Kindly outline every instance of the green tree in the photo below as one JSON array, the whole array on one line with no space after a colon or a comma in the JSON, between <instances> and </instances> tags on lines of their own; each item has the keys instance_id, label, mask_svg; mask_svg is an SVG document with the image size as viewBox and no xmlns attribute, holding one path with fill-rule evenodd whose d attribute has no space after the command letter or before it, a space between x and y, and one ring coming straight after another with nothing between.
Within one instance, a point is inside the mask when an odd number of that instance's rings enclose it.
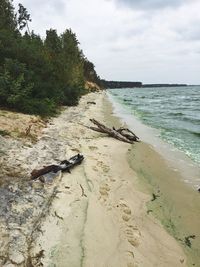
<instances>
[{"instance_id":1,"label":"green tree","mask_svg":"<svg viewBox=\"0 0 200 267\"><path fill-rule=\"evenodd\" d=\"M16 16L15 16L14 12L14 8L11 1L5 0L0 0L0 30L4 30L15 31L17 26Z\"/></svg>"},{"instance_id":2,"label":"green tree","mask_svg":"<svg viewBox=\"0 0 200 267\"><path fill-rule=\"evenodd\" d=\"M21 4L19 4L18 15L18 19L17 19L19 30L21 30L25 28L26 26L27 28L27 30L30 36L30 29L29 31L28 21L31 22L30 14L28 14L28 12L26 8Z\"/></svg>"},{"instance_id":3,"label":"green tree","mask_svg":"<svg viewBox=\"0 0 200 267\"><path fill-rule=\"evenodd\" d=\"M28 23L31 19L27 10L23 5L19 4L18 16L14 13L14 9L11 0L0 0L0 106L3 107L27 113L31 113L43 115L50 115L55 114L57 108L61 105L76 105L82 94L85 93L84 86L86 80L98 80L93 64L86 59L79 47L78 39L71 29L67 29L63 34L58 35L55 29L46 30L46 37L43 41L40 36L29 30ZM23 34L19 32L27 27L27 31Z\"/></svg>"},{"instance_id":4,"label":"green tree","mask_svg":"<svg viewBox=\"0 0 200 267\"><path fill-rule=\"evenodd\" d=\"M83 92L84 86L84 77L83 68L82 53L78 47L79 43L77 39L75 34L73 33L71 29L69 29L64 32L61 36L63 52L62 50L62 57L64 61L64 70L63 68L64 74L65 85L64 92L65 97L64 100L64 104L70 105L77 104L79 98Z\"/></svg>"},{"instance_id":5,"label":"green tree","mask_svg":"<svg viewBox=\"0 0 200 267\"><path fill-rule=\"evenodd\" d=\"M16 60L8 59L6 59L5 62L3 70L0 74L0 102L1 106L6 104L6 106L12 109L19 109L23 106L23 102L30 97L31 91L33 87L33 84L26 81L26 76L29 75L24 64L21 63Z\"/></svg>"}]
</instances>

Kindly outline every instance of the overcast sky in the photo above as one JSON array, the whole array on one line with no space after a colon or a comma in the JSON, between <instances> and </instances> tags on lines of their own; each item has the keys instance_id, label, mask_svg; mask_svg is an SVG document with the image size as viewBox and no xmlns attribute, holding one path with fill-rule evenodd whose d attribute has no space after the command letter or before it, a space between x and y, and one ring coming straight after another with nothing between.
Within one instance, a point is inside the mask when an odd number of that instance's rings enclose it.
<instances>
[{"instance_id":1,"label":"overcast sky","mask_svg":"<svg viewBox=\"0 0 200 267\"><path fill-rule=\"evenodd\" d=\"M80 42L80 46L87 58L95 64L97 73L103 78L110 80L118 80L141 81L145 83L181 83L200 84L200 0L31 0L23 0L19 1L27 8L31 15L32 21L30 24L30 28L44 37L46 29L52 28L57 29L58 33L62 32L67 28L71 28L77 35L77 37ZM19 2L14 0L16 7Z\"/></svg>"}]
</instances>

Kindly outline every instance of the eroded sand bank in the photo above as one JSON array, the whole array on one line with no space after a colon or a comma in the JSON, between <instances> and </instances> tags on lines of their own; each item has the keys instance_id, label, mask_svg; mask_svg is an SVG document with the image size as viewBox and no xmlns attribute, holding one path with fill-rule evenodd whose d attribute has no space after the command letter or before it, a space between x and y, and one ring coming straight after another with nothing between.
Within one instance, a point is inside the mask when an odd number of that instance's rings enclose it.
<instances>
[{"instance_id":1,"label":"eroded sand bank","mask_svg":"<svg viewBox=\"0 0 200 267\"><path fill-rule=\"evenodd\" d=\"M51 128L55 128L59 134L59 140L63 139L67 158L78 152L82 153L85 157L84 162L73 170L71 174L64 174L59 181L57 197L53 200L50 212L43 222L30 252L32 257L42 251L41 261L44 266L71 267L83 266L88 267L137 267L153 267L157 266L170 267L186 266L186 257L177 241L167 233L161 225L152 215L147 213L146 202L150 200L151 196L138 190L138 178L136 174L130 167L127 160L127 152L131 149L131 145L109 138L85 128L84 125L89 125L89 118L95 118L110 126L116 121L110 119L110 108L106 105L104 100L106 96L102 93L94 94L93 93L82 98L78 107L68 108L57 118L52 123ZM96 105L86 103L89 101L95 101ZM53 185L45 185L47 189Z\"/></svg>"}]
</instances>

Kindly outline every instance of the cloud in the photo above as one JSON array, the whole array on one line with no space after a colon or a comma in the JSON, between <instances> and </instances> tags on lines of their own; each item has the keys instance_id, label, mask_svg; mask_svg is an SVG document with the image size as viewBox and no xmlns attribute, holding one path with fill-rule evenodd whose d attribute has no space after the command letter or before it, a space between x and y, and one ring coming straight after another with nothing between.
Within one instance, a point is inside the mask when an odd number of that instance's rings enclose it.
<instances>
[{"instance_id":1,"label":"cloud","mask_svg":"<svg viewBox=\"0 0 200 267\"><path fill-rule=\"evenodd\" d=\"M171 7L178 6L184 3L186 1L184 0L115 0L116 3L119 4L126 6L135 8L140 9L158 9L166 7Z\"/></svg>"},{"instance_id":2,"label":"cloud","mask_svg":"<svg viewBox=\"0 0 200 267\"><path fill-rule=\"evenodd\" d=\"M200 65L200 42L199 38L200 20L200 0L194 0L134 0L130 1L126 0L45 0L37 0L33 1L27 0L20 0L21 3L27 8L31 15L32 21L29 26L37 33L44 37L46 29L52 28L57 29L58 33L62 33L67 28L71 28L76 34L85 55L95 64L97 72L101 77L110 80L137 80L147 83L159 83L163 82L176 83L200 83L199 73ZM15 5L17 5L18 0L14 0Z\"/></svg>"}]
</instances>

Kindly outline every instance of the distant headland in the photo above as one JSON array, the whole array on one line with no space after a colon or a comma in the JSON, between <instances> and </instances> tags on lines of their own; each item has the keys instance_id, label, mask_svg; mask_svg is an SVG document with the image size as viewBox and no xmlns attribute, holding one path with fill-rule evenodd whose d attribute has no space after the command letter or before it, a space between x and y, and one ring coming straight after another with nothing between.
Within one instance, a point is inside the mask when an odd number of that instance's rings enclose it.
<instances>
[{"instance_id":1,"label":"distant headland","mask_svg":"<svg viewBox=\"0 0 200 267\"><path fill-rule=\"evenodd\" d=\"M127 88L142 87L142 82L137 82L121 81L111 81L101 80L101 83L104 88L112 88L110 89L117 88Z\"/></svg>"},{"instance_id":2,"label":"distant headland","mask_svg":"<svg viewBox=\"0 0 200 267\"><path fill-rule=\"evenodd\" d=\"M186 84L143 84L142 87L146 88L147 87L151 88L152 87L184 87L189 85Z\"/></svg>"},{"instance_id":3,"label":"distant headland","mask_svg":"<svg viewBox=\"0 0 200 267\"><path fill-rule=\"evenodd\" d=\"M178 87L189 86L186 84L153 84L144 84L141 82L136 81L138 82L122 81L113 81L101 80L101 83L102 87L107 88L113 89L116 88L144 88L161 87Z\"/></svg>"}]
</instances>

